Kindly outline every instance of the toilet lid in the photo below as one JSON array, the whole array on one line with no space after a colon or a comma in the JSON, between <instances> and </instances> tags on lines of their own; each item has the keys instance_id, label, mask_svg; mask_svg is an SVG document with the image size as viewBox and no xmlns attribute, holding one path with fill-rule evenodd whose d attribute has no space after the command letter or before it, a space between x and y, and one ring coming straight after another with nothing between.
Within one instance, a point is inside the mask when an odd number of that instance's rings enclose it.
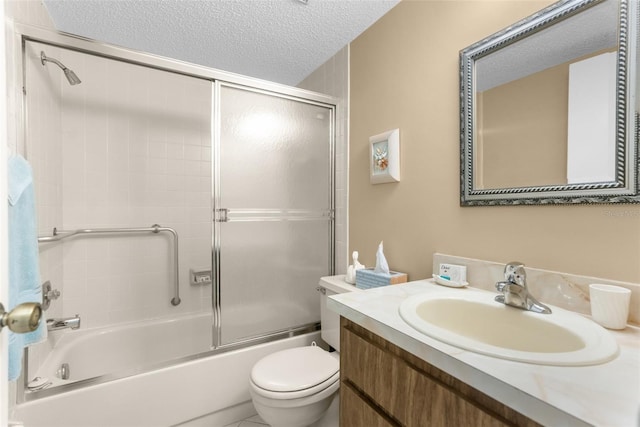
<instances>
[{"instance_id":1,"label":"toilet lid","mask_svg":"<svg viewBox=\"0 0 640 427\"><path fill-rule=\"evenodd\" d=\"M280 392L296 391L310 388L326 381L339 372L339 362L326 351L316 346L308 346L279 351L263 358L254 365L251 374L251 380L259 387L266 390Z\"/></svg>"}]
</instances>

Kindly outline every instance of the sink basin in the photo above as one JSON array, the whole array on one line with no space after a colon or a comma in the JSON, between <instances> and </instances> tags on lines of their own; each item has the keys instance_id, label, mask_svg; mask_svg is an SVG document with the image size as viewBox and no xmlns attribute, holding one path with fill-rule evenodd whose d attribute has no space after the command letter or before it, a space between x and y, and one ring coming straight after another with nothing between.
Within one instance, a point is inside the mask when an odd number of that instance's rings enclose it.
<instances>
[{"instance_id":1,"label":"sink basin","mask_svg":"<svg viewBox=\"0 0 640 427\"><path fill-rule=\"evenodd\" d=\"M467 289L435 294L420 294L407 298L400 306L399 311L403 320L412 327L422 333L438 340L470 351L500 358L544 365L575 366L599 364L615 358L618 353L618 346L614 337L606 330L589 319L572 312L552 306L553 314L539 314L504 305L495 301L492 293Z\"/></svg>"}]
</instances>

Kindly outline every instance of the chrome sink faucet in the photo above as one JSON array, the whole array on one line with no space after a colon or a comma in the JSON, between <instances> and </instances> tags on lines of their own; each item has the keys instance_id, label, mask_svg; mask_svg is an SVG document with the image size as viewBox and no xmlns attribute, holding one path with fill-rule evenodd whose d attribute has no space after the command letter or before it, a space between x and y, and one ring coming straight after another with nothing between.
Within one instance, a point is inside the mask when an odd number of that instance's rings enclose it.
<instances>
[{"instance_id":1,"label":"chrome sink faucet","mask_svg":"<svg viewBox=\"0 0 640 427\"><path fill-rule=\"evenodd\" d=\"M511 306L525 310L532 311L537 313L550 314L551 309L538 301L529 293L526 282L526 274L523 263L515 261L509 263L505 265L504 273L505 281L495 283L496 289L503 294L495 296L495 301Z\"/></svg>"},{"instance_id":2,"label":"chrome sink faucet","mask_svg":"<svg viewBox=\"0 0 640 427\"><path fill-rule=\"evenodd\" d=\"M69 328L72 329L78 329L80 326L81 319L78 314L73 317L58 319L54 318L50 319L47 319L47 327L48 331L52 331Z\"/></svg>"}]
</instances>

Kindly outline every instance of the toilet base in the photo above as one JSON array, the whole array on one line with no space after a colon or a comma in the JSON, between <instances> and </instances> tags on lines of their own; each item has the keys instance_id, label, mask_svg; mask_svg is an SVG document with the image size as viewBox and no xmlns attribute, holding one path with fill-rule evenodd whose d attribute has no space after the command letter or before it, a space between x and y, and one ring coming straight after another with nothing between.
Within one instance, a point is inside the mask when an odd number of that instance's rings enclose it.
<instances>
[{"instance_id":1,"label":"toilet base","mask_svg":"<svg viewBox=\"0 0 640 427\"><path fill-rule=\"evenodd\" d=\"M340 397L338 392L333 396L332 402L327 410L321 418L309 427L339 427L339 411Z\"/></svg>"},{"instance_id":2,"label":"toilet base","mask_svg":"<svg viewBox=\"0 0 640 427\"><path fill-rule=\"evenodd\" d=\"M280 400L265 398L252 390L250 390L255 409L262 419L272 427L306 427L311 425L322 418L327 411L338 391L340 381L336 381L336 383L316 395L298 399L284 400Z\"/></svg>"}]
</instances>

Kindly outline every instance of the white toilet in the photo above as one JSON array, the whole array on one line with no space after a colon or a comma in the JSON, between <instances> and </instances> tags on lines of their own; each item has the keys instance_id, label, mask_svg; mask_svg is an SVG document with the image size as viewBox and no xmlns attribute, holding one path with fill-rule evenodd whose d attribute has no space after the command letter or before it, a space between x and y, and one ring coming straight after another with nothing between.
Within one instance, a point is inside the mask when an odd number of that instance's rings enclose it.
<instances>
[{"instance_id":1,"label":"white toilet","mask_svg":"<svg viewBox=\"0 0 640 427\"><path fill-rule=\"evenodd\" d=\"M297 347L276 352L261 359L253 367L250 378L250 391L255 408L264 421L273 427L303 427L311 425L322 417L331 404L339 388L339 315L326 308L327 297L334 294L359 290L344 281L344 276L322 277L319 284L321 307L321 335L323 340L337 350L330 353L316 346Z\"/></svg>"}]
</instances>

